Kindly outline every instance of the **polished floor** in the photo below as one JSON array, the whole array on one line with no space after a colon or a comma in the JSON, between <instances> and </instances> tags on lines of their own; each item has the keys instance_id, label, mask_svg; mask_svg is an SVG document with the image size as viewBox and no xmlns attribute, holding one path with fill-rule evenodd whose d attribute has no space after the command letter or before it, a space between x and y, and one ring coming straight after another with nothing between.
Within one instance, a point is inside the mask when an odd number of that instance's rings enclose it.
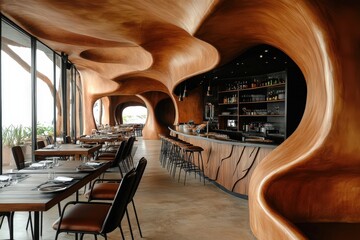
<instances>
[{"instance_id":1,"label":"polished floor","mask_svg":"<svg viewBox=\"0 0 360 240\"><path fill-rule=\"evenodd\" d=\"M160 146L160 141L154 140L143 140L139 138L136 144L135 162L142 157L148 158L148 164L138 190L135 196L135 200L143 234L143 239L166 240L213 240L253 240L255 239L249 227L248 205L248 201L231 195L224 192L213 184L207 181L205 187L193 174L188 177L186 185L179 183L175 179L171 178L167 170L161 167L159 162ZM28 213L24 212L17 212L15 215L15 238L20 240L31 239L30 229L25 229ZM54 239L55 231L50 227L58 216L57 209L55 206L54 208L44 213L44 222L42 239L47 240ZM7 222L5 219L0 231L0 239L9 239ZM132 210L130 213L135 239L141 239ZM131 239L126 218L122 220L122 227L125 233L126 239ZM117 239L121 239L120 233L118 229L108 235L108 240ZM62 233L58 239L75 239L73 234ZM94 236L86 235L83 239L94 239ZM74 200L73 196L67 200Z\"/></svg>"}]
</instances>

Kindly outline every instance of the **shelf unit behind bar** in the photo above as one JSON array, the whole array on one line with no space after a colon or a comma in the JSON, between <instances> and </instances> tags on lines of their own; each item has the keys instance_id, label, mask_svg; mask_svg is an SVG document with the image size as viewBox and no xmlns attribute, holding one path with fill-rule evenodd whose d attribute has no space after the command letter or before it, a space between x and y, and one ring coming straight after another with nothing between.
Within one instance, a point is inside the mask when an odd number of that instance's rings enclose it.
<instances>
[{"instance_id":1,"label":"shelf unit behind bar","mask_svg":"<svg viewBox=\"0 0 360 240\"><path fill-rule=\"evenodd\" d=\"M260 75L241 77L234 79L224 79L218 86L218 113L219 129L224 130L241 131L245 133L260 133L269 130L276 133L280 136L286 137L287 100L287 71L276 72Z\"/></svg>"}]
</instances>

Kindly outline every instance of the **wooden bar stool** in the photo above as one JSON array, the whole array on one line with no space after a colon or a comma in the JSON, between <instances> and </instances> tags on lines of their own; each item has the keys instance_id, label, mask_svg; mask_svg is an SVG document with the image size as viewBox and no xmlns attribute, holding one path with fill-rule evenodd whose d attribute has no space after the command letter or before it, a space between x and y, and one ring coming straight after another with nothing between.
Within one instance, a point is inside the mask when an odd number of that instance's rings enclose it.
<instances>
[{"instance_id":1,"label":"wooden bar stool","mask_svg":"<svg viewBox=\"0 0 360 240\"><path fill-rule=\"evenodd\" d=\"M196 178L196 173L199 173L200 179L203 177L203 181L205 186L205 180L204 167L202 155L203 148L199 146L195 146L191 145L193 146L185 146L184 148L186 159L184 163L180 168L178 182L180 179L180 175L181 169L183 169L185 173L184 180L184 186L186 182L186 176L188 172L194 172ZM195 155L197 152L197 164L195 160Z\"/></svg>"}]
</instances>

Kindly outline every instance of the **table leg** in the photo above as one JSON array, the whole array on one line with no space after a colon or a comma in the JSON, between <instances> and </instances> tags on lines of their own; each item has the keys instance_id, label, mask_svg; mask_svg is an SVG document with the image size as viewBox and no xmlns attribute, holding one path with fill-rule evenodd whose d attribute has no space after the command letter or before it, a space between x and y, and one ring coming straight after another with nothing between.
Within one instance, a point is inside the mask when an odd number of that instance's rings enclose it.
<instances>
[{"instance_id":1,"label":"table leg","mask_svg":"<svg viewBox=\"0 0 360 240\"><path fill-rule=\"evenodd\" d=\"M40 220L39 213L40 212L36 211L34 213L34 240L39 240L40 238Z\"/></svg>"}]
</instances>

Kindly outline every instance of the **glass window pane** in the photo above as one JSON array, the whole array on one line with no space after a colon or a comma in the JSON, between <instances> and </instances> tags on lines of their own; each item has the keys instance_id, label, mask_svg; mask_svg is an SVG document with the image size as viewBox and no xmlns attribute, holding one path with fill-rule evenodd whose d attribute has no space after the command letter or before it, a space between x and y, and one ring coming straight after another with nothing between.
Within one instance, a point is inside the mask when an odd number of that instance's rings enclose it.
<instances>
[{"instance_id":1,"label":"glass window pane","mask_svg":"<svg viewBox=\"0 0 360 240\"><path fill-rule=\"evenodd\" d=\"M2 60L1 71L1 78L2 90L1 94L2 102L2 110L1 114L2 120L2 135L3 139L2 143L3 155L2 154L3 173L12 168L17 169L11 153L11 147L15 145L22 145L26 158L31 160L31 126L32 122L31 93L31 41L30 37L19 31L2 21L2 39L1 56Z\"/></svg>"},{"instance_id":2,"label":"glass window pane","mask_svg":"<svg viewBox=\"0 0 360 240\"><path fill-rule=\"evenodd\" d=\"M54 54L53 51L38 41L37 45L36 58L37 80L37 139L45 141L47 136L54 136L54 96L53 98L54 90L54 65L53 58ZM59 72L59 69L55 70Z\"/></svg>"},{"instance_id":3,"label":"glass window pane","mask_svg":"<svg viewBox=\"0 0 360 240\"><path fill-rule=\"evenodd\" d=\"M77 111L76 112L76 136L79 136L83 134L83 120L82 122L83 117L82 100L82 85L80 76L76 71L76 92L75 94L76 98L75 102Z\"/></svg>"},{"instance_id":4,"label":"glass window pane","mask_svg":"<svg viewBox=\"0 0 360 240\"><path fill-rule=\"evenodd\" d=\"M54 120L56 124L56 128L54 134L56 140L62 140L63 127L62 108L62 95L63 97L62 90L61 73L61 69L62 63L61 56L57 55L56 54L55 61L56 66L55 71L55 86L56 90L55 99L55 118Z\"/></svg>"}]
</instances>

